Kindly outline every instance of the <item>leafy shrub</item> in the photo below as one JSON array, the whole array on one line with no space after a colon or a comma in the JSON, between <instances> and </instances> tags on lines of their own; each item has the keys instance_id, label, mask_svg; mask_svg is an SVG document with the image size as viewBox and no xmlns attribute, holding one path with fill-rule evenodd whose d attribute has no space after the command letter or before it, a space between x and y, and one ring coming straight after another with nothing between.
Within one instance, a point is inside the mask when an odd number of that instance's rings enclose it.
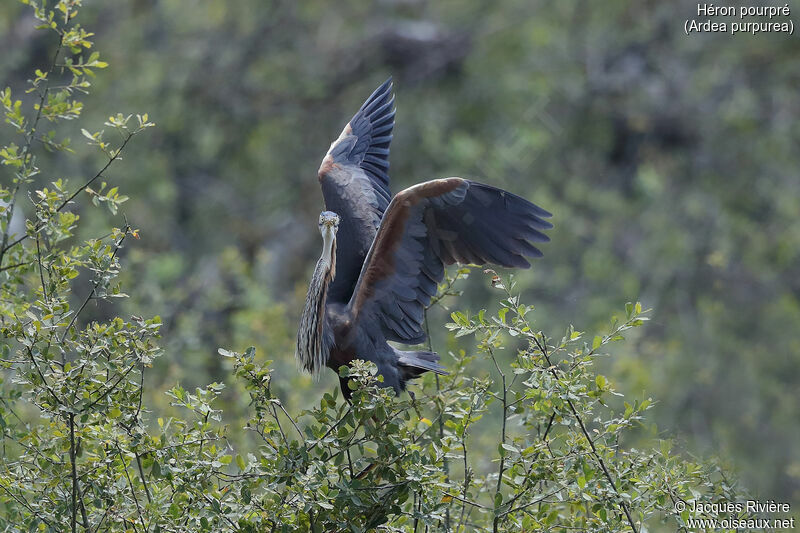
<instances>
[{"instance_id":1,"label":"leafy shrub","mask_svg":"<svg viewBox=\"0 0 800 533\"><path fill-rule=\"evenodd\" d=\"M614 320L608 334L589 337L569 326L559 341L535 329L533 309L513 294L513 284L490 273L502 297L497 314L453 312L450 328L456 336L476 335L476 352L451 352L448 377L425 376L418 395L398 398L381 386L373 365L359 361L341 371L353 390L352 403L343 402L336 390L322 394L318 408L292 415L273 391L270 364L259 362L253 349L240 353L221 349L251 397L248 426L259 446L238 452L225 440L230 431L214 402L224 387L218 383L190 392L177 385L166 393L182 415L164 418L150 412L144 402L145 373L159 352L159 317L84 321L81 317L89 304L126 296L117 282L121 249L139 234L127 222L102 237L77 242L77 200L84 195L114 216L126 198L102 180L132 138L153 125L146 116L114 115L104 125L120 137L109 142L102 131L81 133L106 159L99 169L75 186L62 178L39 186L35 147L70 153L70 142L54 126L80 117L83 107L75 96L88 90L94 70L107 66L91 48L90 34L75 21L80 1L62 0L51 9L30 3L43 29L55 32L59 40L47 71L37 70L31 81L32 105L25 105L6 88L0 95L7 123L22 141L0 149L0 160L11 173L11 187L1 189L0 328L3 338L0 383L0 422L4 459L0 465L0 527L7 531L208 531L451 530L640 530L664 522L667 528L684 527L691 513L673 513L675 501L735 501L735 487L715 465L694 462L672 452L669 441L639 449L625 446L623 438L642 421L651 399L623 402L607 378L592 371L600 350L646 320L640 304L628 304L624 320ZM13 234L9 226L26 187L38 187L30 197L33 210L22 235ZM492 441L493 456L473 451L476 441ZM480 359L491 363L492 374L478 373L473 363ZM442 288L442 294L453 294L451 278Z\"/></svg>"},{"instance_id":2,"label":"leafy shrub","mask_svg":"<svg viewBox=\"0 0 800 533\"><path fill-rule=\"evenodd\" d=\"M716 465L696 463L671 453L671 442L663 441L654 449L626 449L619 444L627 432L641 422L652 401L615 402L619 396L606 377L592 373L593 361L607 344L622 339L622 333L645 322L639 303L627 305L625 321L613 321L610 332L585 343L583 334L570 327L557 343L535 330L529 321L532 310L498 282L505 295L497 316L489 317L483 311L472 317L456 311L449 326L457 335L474 334L478 337L477 354L452 353L451 372L434 386L434 377L426 377L422 395L400 400L379 386L374 365L360 362L341 370L354 392L352 405L337 400L337 392L324 394L318 407L295 418L282 409L280 399L271 394L269 365L257 365L252 349L242 354L220 351L235 361L236 376L247 381L255 413L247 427L257 433L263 445L245 460L237 456L238 474L226 479L231 485L224 499L231 510L246 504L235 516L257 531L267 526L320 531L337 530L365 531L382 524L387 530L405 531L425 527L435 530L574 530L628 531L654 521L681 527L690 515L672 512L676 501L735 501L735 489ZM497 452L491 459L471 454L471 437L488 431ZM494 368L493 376L471 377L476 358L489 358ZM516 339L521 339L513 363L504 364L499 354ZM494 419L484 414L499 406L500 427L493 431Z\"/></svg>"}]
</instances>

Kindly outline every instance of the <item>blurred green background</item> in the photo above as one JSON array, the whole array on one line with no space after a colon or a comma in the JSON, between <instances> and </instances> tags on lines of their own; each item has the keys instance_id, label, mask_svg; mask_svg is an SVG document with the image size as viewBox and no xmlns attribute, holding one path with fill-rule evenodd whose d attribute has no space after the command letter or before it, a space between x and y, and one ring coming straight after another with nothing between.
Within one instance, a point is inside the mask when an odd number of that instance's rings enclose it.
<instances>
[{"instance_id":1,"label":"blurred green background","mask_svg":"<svg viewBox=\"0 0 800 533\"><path fill-rule=\"evenodd\" d=\"M295 408L314 403L337 382L331 372L319 384L296 372L293 356L295 328L320 244L316 224L322 201L315 174L326 148L371 91L391 74L395 79L397 114L390 168L394 192L424 179L457 175L491 183L525 196L553 212L555 227L543 259L517 277L524 301L536 304L538 326L558 337L570 322L582 330L603 329L610 314L637 298L653 310L650 324L606 362L605 372L618 389L633 397L651 395L659 401L654 418L660 435L677 437L690 453L728 457L755 494L800 505L800 102L800 44L787 34L685 36L682 23L698 9L693 2L619 1L603 2L516 0L502 2L398 0L322 2L123 0L87 3L80 16L110 67L98 73L82 124L100 129L108 114L147 112L158 128L137 140L107 178L130 198L123 213L143 237L123 251L128 299L118 309L92 308L86 319L113 312L164 317L164 354L148 377L152 404L168 407L162 392L177 380L187 387L231 379L217 347L240 349L254 344L263 358L274 359L282 395ZM0 80L19 94L30 74L48 61L54 43L43 40L28 9L7 0L0 11ZM50 161L61 174L40 176L43 183L60 177L80 182L99 163L74 132L71 138L80 157ZM453 306L476 311L495 300L487 279L476 271ZM441 327L448 315L440 310L431 318L434 348L443 353L456 346ZM86 236L104 234L123 218L107 216L84 220ZM245 397L233 387L226 393L230 420L245 408Z\"/></svg>"}]
</instances>

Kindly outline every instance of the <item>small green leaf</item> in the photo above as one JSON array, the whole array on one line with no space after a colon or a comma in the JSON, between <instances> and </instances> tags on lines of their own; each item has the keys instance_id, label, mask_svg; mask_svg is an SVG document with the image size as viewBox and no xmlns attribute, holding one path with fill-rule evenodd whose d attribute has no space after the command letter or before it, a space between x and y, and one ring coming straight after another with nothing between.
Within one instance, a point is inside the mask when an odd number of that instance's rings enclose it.
<instances>
[{"instance_id":1,"label":"small green leaf","mask_svg":"<svg viewBox=\"0 0 800 533\"><path fill-rule=\"evenodd\" d=\"M592 346L592 350L596 350L598 348L602 345L602 338L599 336L595 336L593 340Z\"/></svg>"},{"instance_id":2,"label":"small green leaf","mask_svg":"<svg viewBox=\"0 0 800 533\"><path fill-rule=\"evenodd\" d=\"M498 315L502 323L506 323L506 318L505 318L508 311L508 308L502 308L498 311Z\"/></svg>"},{"instance_id":3,"label":"small green leaf","mask_svg":"<svg viewBox=\"0 0 800 533\"><path fill-rule=\"evenodd\" d=\"M236 356L236 354L227 350L222 348L218 348L218 354L224 357L226 357L231 358Z\"/></svg>"}]
</instances>

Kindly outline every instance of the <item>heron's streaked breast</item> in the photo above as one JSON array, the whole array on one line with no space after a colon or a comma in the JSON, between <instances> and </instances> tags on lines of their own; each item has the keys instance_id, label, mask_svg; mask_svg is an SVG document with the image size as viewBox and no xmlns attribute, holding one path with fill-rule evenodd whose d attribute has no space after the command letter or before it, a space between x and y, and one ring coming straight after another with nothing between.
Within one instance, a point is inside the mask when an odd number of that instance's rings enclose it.
<instances>
[{"instance_id":1,"label":"heron's streaked breast","mask_svg":"<svg viewBox=\"0 0 800 533\"><path fill-rule=\"evenodd\" d=\"M315 268L309 287L303 312L301 318L297 336L296 357L299 365L316 378L322 368L326 365L328 357L324 336L326 332L325 323L325 308L328 286L335 276L336 229L334 224L325 221L320 225L323 238L323 250Z\"/></svg>"}]
</instances>

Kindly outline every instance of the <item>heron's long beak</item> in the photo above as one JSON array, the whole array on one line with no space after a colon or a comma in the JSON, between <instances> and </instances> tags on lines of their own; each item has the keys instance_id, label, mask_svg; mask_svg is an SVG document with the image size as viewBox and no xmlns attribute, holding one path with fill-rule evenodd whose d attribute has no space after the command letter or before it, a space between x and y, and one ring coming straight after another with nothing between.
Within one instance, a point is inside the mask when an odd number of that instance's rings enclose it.
<instances>
[{"instance_id":1,"label":"heron's long beak","mask_svg":"<svg viewBox=\"0 0 800 533\"><path fill-rule=\"evenodd\" d=\"M321 258L331 265L333 261L334 246L336 237L336 229L332 223L328 224L324 222L321 231L323 239L323 249Z\"/></svg>"}]
</instances>

